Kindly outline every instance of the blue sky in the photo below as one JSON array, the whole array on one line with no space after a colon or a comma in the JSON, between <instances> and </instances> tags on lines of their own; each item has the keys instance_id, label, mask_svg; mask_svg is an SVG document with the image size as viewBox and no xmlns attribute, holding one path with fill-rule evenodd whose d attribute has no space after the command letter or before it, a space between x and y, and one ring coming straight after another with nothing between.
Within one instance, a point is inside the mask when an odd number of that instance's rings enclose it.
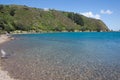
<instances>
[{"instance_id":1,"label":"blue sky","mask_svg":"<svg viewBox=\"0 0 120 80\"><path fill-rule=\"evenodd\" d=\"M90 17L100 19L111 29L116 30L120 30L120 10L119 3L120 5L120 0L0 0L0 4L11 4L26 5L31 7L42 8L49 8L59 10L73 12L82 14L88 17Z\"/></svg>"}]
</instances>

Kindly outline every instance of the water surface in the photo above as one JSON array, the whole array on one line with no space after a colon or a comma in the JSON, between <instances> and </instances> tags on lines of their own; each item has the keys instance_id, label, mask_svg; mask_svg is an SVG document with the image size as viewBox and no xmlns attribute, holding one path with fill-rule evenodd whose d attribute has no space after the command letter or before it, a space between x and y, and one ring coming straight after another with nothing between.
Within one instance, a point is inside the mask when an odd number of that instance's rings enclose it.
<instances>
[{"instance_id":1,"label":"water surface","mask_svg":"<svg viewBox=\"0 0 120 80\"><path fill-rule=\"evenodd\" d=\"M118 32L101 32L103 33L95 32L90 33L88 32L85 32L81 33L54 33L34 34L27 34L15 35L13 36L17 38L14 40L1 45L0 48L3 48L6 52L10 54L10 57L2 62L1 64L2 64L3 69L8 71L12 77L21 79L22 80L120 80L120 33Z\"/></svg>"}]
</instances>

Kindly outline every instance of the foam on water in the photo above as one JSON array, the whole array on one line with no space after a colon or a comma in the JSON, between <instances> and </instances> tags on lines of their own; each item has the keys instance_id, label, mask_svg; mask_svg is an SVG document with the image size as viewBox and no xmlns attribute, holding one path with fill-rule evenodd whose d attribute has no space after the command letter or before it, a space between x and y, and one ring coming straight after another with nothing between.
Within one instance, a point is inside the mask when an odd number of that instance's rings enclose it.
<instances>
[{"instance_id":1,"label":"foam on water","mask_svg":"<svg viewBox=\"0 0 120 80\"><path fill-rule=\"evenodd\" d=\"M9 72L11 76L15 77L13 78L18 78L22 80L119 80L120 78L120 33L116 32L102 33L92 32L94 33L55 33L35 34L14 35L16 38L16 40L11 41L0 46L4 49L4 50L10 53L12 53L12 56L8 59L1 63L3 66L3 68Z\"/></svg>"}]
</instances>

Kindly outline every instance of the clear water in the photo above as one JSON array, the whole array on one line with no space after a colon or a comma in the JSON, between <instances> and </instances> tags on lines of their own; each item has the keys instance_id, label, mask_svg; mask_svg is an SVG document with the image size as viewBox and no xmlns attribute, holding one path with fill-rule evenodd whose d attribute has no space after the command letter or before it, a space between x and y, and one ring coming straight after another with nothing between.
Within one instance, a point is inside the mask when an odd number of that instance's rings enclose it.
<instances>
[{"instance_id":1,"label":"clear water","mask_svg":"<svg viewBox=\"0 0 120 80\"><path fill-rule=\"evenodd\" d=\"M17 38L14 40L1 45L0 48L3 48L6 52L10 54L10 56L5 60L1 63L3 67L3 69L8 71L12 77L17 78L23 80L120 80L120 33L118 32L104 32L100 33L96 32L88 33L90 32L86 32L82 33L54 33L34 34L29 34L15 35L13 36Z\"/></svg>"}]
</instances>

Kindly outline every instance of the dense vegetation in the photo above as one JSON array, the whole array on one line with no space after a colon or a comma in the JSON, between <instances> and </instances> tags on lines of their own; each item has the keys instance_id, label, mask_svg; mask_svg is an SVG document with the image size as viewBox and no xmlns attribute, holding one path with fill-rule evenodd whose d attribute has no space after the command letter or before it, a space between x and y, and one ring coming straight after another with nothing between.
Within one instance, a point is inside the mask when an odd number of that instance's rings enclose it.
<instances>
[{"instance_id":1,"label":"dense vegetation","mask_svg":"<svg viewBox=\"0 0 120 80\"><path fill-rule=\"evenodd\" d=\"M19 30L24 31L34 31L38 32L49 31L109 31L109 30L105 24L100 20L95 19L91 18L88 18L84 16L77 13L69 12L60 11L51 9L47 10L35 8L27 7L28 6L12 5L0 5L0 30L9 31L7 32Z\"/></svg>"}]
</instances>

